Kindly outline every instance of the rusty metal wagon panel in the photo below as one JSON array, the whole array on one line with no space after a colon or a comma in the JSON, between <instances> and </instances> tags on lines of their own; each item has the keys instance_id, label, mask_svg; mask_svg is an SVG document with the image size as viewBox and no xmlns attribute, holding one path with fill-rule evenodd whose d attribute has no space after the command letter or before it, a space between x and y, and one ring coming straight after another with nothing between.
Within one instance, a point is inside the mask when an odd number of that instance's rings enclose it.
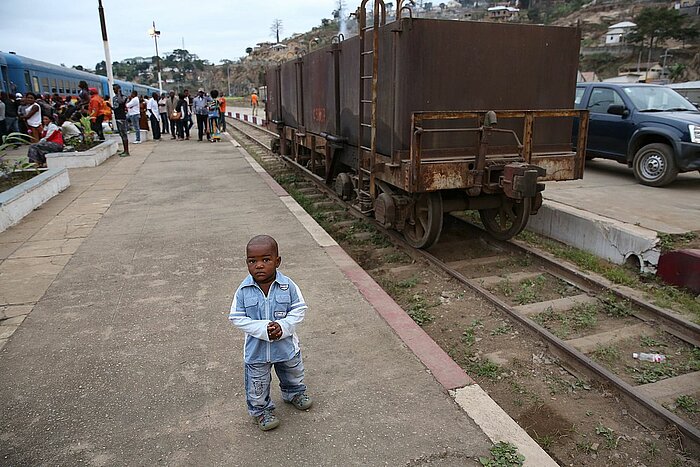
<instances>
[{"instance_id":1,"label":"rusty metal wagon panel","mask_svg":"<svg viewBox=\"0 0 700 467\"><path fill-rule=\"evenodd\" d=\"M365 0L357 11L359 35L299 57L268 72L268 89L279 96L269 96L268 115L279 135L281 152L334 185L341 196L355 199L360 211L373 214L381 223L403 231L411 243L424 248L439 238L442 209L478 209L488 231L505 239L520 231L541 205L544 180L568 180L582 178L587 127L587 112L570 110L574 99L580 37L579 29L524 25L403 18L385 25L386 10L382 0ZM366 11L369 2L373 3L370 20ZM572 143L572 135L578 135L575 147Z\"/></svg>"}]
</instances>

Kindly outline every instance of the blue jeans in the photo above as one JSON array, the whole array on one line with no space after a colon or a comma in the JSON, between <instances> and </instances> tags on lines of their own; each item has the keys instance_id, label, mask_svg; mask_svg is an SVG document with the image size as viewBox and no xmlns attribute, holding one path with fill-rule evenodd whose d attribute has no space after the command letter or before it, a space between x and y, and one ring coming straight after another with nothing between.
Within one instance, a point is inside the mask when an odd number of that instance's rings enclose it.
<instances>
[{"instance_id":1,"label":"blue jeans","mask_svg":"<svg viewBox=\"0 0 700 467\"><path fill-rule=\"evenodd\" d=\"M139 123L140 115L128 115L128 121L130 125L136 132L136 137L135 141L139 141L141 140L140 133L140 128Z\"/></svg>"},{"instance_id":2,"label":"blue jeans","mask_svg":"<svg viewBox=\"0 0 700 467\"><path fill-rule=\"evenodd\" d=\"M261 415L265 411L274 410L276 404L270 399L271 371L273 365L279 381L283 400L291 401L294 396L306 392L306 387L303 382L304 378L304 368L300 351L293 358L285 362L245 364L245 382L247 403L249 414L254 417Z\"/></svg>"}]
</instances>

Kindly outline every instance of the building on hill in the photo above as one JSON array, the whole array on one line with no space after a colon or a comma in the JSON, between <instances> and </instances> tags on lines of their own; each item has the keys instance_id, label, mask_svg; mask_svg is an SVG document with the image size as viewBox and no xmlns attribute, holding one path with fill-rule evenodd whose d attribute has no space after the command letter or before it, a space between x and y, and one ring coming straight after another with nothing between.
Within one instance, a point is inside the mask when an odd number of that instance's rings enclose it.
<instances>
[{"instance_id":1,"label":"building on hill","mask_svg":"<svg viewBox=\"0 0 700 467\"><path fill-rule=\"evenodd\" d=\"M645 82L649 83L657 81L661 79L663 74L663 67L657 62L643 62L639 63L630 63L622 65L618 69L618 78L627 77L631 79L637 78L637 81L625 81L628 82Z\"/></svg>"},{"instance_id":2,"label":"building on hill","mask_svg":"<svg viewBox=\"0 0 700 467\"><path fill-rule=\"evenodd\" d=\"M636 27L636 24L628 21L624 21L615 24L609 27L605 37L605 45L617 45L625 43L625 36Z\"/></svg>"},{"instance_id":3,"label":"building on hill","mask_svg":"<svg viewBox=\"0 0 700 467\"><path fill-rule=\"evenodd\" d=\"M577 82L600 82L601 80L598 76L595 71L587 72L583 72L579 71L577 75Z\"/></svg>"},{"instance_id":4,"label":"building on hill","mask_svg":"<svg viewBox=\"0 0 700 467\"><path fill-rule=\"evenodd\" d=\"M493 21L516 21L519 17L519 9L509 6L495 6L487 9L487 14L489 19Z\"/></svg>"}]
</instances>

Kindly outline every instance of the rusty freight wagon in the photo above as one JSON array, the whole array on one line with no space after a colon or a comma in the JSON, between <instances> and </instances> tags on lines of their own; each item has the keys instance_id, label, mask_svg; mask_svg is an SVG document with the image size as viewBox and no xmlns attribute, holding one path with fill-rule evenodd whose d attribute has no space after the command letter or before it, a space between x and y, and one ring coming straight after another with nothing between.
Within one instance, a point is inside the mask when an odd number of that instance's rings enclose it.
<instances>
[{"instance_id":1,"label":"rusty freight wagon","mask_svg":"<svg viewBox=\"0 0 700 467\"><path fill-rule=\"evenodd\" d=\"M270 128L279 134L279 152L335 187L337 193L386 226L403 232L406 239L416 247L427 248L439 240L444 212L478 209L484 227L497 238L508 239L520 232L542 203L543 181L579 179L583 174L587 113L570 109L574 100L580 33L579 29L515 24L451 21L412 18L411 10L398 1L396 20L386 23L386 8L381 0L370 1L369 19L367 0L357 9L359 35L343 41L341 37L330 46L313 51L266 71L268 95L266 113ZM574 150L572 135L577 139Z\"/></svg>"}]
</instances>

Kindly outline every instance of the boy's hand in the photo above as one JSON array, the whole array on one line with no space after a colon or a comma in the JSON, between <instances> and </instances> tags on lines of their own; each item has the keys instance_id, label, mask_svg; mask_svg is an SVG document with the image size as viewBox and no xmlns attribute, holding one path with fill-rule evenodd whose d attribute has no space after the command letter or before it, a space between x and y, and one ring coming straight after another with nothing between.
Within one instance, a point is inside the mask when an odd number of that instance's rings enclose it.
<instances>
[{"instance_id":1,"label":"boy's hand","mask_svg":"<svg viewBox=\"0 0 700 467\"><path fill-rule=\"evenodd\" d=\"M271 341L273 341L277 340L281 338L283 332L281 327L278 323L273 321L268 324L267 327L268 336Z\"/></svg>"}]
</instances>

